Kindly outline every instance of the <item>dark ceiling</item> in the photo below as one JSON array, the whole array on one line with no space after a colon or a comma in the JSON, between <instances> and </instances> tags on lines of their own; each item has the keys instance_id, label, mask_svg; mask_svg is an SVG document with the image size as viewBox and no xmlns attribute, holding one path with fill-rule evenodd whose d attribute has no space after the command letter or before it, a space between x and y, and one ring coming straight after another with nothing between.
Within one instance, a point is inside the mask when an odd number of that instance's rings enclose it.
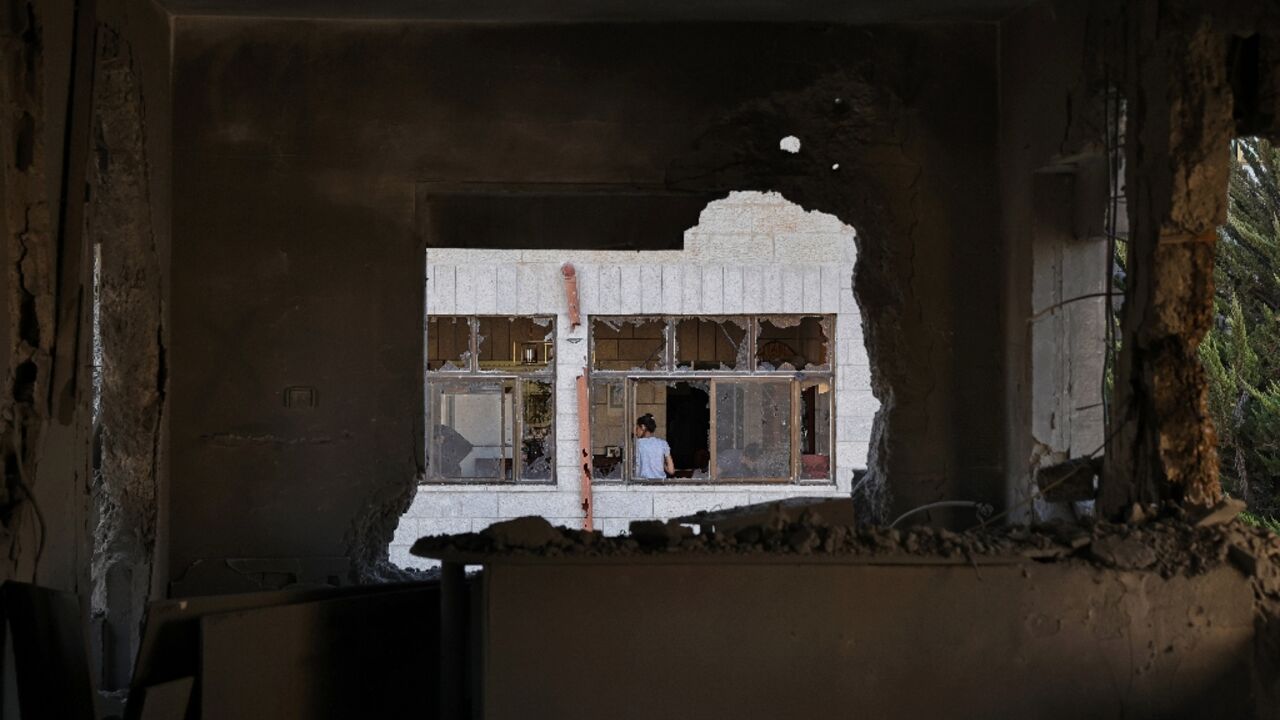
<instances>
[{"instance_id":1,"label":"dark ceiling","mask_svg":"<svg viewBox=\"0 0 1280 720\"><path fill-rule=\"evenodd\" d=\"M996 20L1014 10L1034 3L1030 0L155 0L173 15L213 15L266 17L358 19L408 19L493 22L590 22L733 21L756 22L822 22L869 24L923 21Z\"/></svg>"}]
</instances>

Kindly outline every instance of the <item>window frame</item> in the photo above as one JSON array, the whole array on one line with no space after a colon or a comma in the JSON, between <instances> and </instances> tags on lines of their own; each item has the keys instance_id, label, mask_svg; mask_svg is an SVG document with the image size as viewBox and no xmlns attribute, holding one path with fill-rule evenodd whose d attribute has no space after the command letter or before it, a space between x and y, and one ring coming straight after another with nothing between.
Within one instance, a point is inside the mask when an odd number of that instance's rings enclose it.
<instances>
[{"instance_id":1,"label":"window frame","mask_svg":"<svg viewBox=\"0 0 1280 720\"><path fill-rule=\"evenodd\" d=\"M522 486L557 485L556 450L556 361L557 319L554 314L509 315L489 314L427 313L424 320L423 396L425 404L424 437L428 455L422 483L433 485L518 485ZM504 389L509 387L512 397L512 418L502 420L502 433L510 432L512 471L510 479L492 478L459 478L432 474L431 459L433 420L436 410L432 404L433 381L444 387L469 383L499 383ZM539 342L548 343L552 351L544 366L525 366L514 362L510 368L486 369L480 367L480 321L483 317L510 321L526 319L536 322L545 320L549 338ZM549 455L550 477L524 479L522 475L525 465L522 449L525 436L525 422L526 384L531 381L544 383L548 386L550 424L545 446ZM467 367L450 369L429 369L430 323L447 318L466 319L469 328Z\"/></svg>"},{"instance_id":2,"label":"window frame","mask_svg":"<svg viewBox=\"0 0 1280 720\"><path fill-rule=\"evenodd\" d=\"M613 383L622 382L625 424L621 478L600 478L593 475L591 483L606 486L636 485L651 486L686 485L797 485L828 486L836 484L835 471L837 411L835 313L756 313L735 315L594 315L587 318L588 332L587 374L589 393ZM706 384L710 415L708 433L709 457L707 477L702 478L637 479L632 477L634 466L634 441L629 424L638 414L635 386L637 382L691 383ZM717 383L776 382L783 380L789 383L790 476L783 478L742 478L720 479L717 464ZM745 321L749 366L746 370L711 370L677 369L678 353L676 333L679 322L690 318L717 321ZM611 320L620 322L664 320L664 356L661 369L596 370L594 322ZM825 340L825 364L816 368L762 370L757 355L761 319L777 318L798 319L806 317L819 317ZM826 478L802 478L800 443L801 386L807 381L824 381L830 384L832 397L826 425L829 439L829 464ZM595 428L594 409L596 405L593 398L587 401L593 415L588 419L588 427Z\"/></svg>"}]
</instances>

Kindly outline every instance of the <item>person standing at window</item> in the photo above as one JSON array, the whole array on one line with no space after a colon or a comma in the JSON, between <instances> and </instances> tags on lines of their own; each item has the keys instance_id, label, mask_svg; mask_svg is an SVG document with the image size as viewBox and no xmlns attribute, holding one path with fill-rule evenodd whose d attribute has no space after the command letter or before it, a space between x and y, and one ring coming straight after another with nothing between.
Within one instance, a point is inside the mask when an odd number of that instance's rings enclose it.
<instances>
[{"instance_id":1,"label":"person standing at window","mask_svg":"<svg viewBox=\"0 0 1280 720\"><path fill-rule=\"evenodd\" d=\"M664 479L675 475L675 469L669 444L661 438L655 436L656 422L652 414L646 414L637 419L633 433L635 438L635 466L634 479Z\"/></svg>"}]
</instances>

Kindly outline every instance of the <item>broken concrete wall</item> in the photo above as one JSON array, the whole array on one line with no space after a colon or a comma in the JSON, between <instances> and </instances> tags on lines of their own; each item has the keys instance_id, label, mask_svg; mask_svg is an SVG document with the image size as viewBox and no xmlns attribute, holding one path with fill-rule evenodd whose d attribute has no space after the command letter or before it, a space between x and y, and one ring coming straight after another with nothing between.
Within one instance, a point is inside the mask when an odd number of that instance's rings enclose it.
<instances>
[{"instance_id":1,"label":"broken concrete wall","mask_svg":"<svg viewBox=\"0 0 1280 720\"><path fill-rule=\"evenodd\" d=\"M1134 2L1129 13L1133 29L1127 35L1126 91L1134 108L1126 145L1127 177L1132 196L1129 269L1116 397L1110 420L1117 435L1108 447L1108 474L1100 496L1104 512L1115 513L1135 503L1145 504L1169 498L1209 507L1222 498L1217 471L1216 440L1206 406L1207 382L1196 351L1213 318L1213 265L1218 226L1225 222L1230 140L1234 132L1232 95L1227 73L1227 38L1197 6L1156 8Z\"/></svg>"},{"instance_id":2,"label":"broken concrete wall","mask_svg":"<svg viewBox=\"0 0 1280 720\"><path fill-rule=\"evenodd\" d=\"M995 77L994 26L967 27L962 41L941 27L900 42L893 51L847 61L810 85L743 106L703 133L694 151L679 159L667 176L678 187L701 188L725 184L776 189L793 202L834 214L858 229L859 262L854 292L863 311L873 387L883 406L873 434L869 491L880 500L874 519L943 499L999 502L1003 489L1002 358L982 348L1002 330L996 321L1000 289L978 280L997 270L1000 247L982 238L994 237L995 86L983 81ZM797 155L780 157L772 136L795 135L805 148ZM969 525L975 519L968 509L961 515L942 509L920 519ZM962 95L942 89L964 86Z\"/></svg>"},{"instance_id":3,"label":"broken concrete wall","mask_svg":"<svg viewBox=\"0 0 1280 720\"><path fill-rule=\"evenodd\" d=\"M872 456L898 507L944 498L996 499L1003 491L1001 421L989 411L1001 391L1002 360L985 349L998 342L994 182L995 33L991 25L928 25L902 29L751 25L472 25L178 17L175 32L175 198L171 349L172 571L178 577L199 559L355 557L359 568L372 568L409 503L422 463L421 253L425 240L414 232L414 186L417 182L510 184L567 183L696 191L777 190L803 207L832 213L859 230L859 295L873 361L885 369L872 381L884 406ZM315 405L286 407L283 390L296 385L314 389ZM803 140L796 156L778 149L787 134Z\"/></svg>"}]
</instances>

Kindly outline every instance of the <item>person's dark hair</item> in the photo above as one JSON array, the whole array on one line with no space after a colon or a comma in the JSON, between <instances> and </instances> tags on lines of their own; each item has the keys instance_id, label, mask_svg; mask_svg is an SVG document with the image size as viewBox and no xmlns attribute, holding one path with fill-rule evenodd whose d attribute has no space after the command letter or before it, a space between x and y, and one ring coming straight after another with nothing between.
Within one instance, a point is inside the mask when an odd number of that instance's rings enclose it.
<instances>
[{"instance_id":1,"label":"person's dark hair","mask_svg":"<svg viewBox=\"0 0 1280 720\"><path fill-rule=\"evenodd\" d=\"M649 432L655 432L657 427L656 422L652 414L647 413L636 420L636 425L644 428Z\"/></svg>"}]
</instances>

